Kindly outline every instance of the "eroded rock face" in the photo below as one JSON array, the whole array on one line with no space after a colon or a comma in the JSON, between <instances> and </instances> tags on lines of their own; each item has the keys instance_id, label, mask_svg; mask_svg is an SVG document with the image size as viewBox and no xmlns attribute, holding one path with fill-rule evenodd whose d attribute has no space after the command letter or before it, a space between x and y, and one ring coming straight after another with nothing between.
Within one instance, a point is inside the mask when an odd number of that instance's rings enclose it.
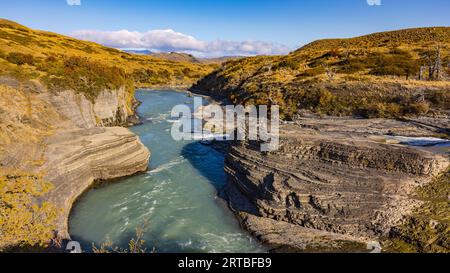
<instances>
[{"instance_id":1,"label":"eroded rock face","mask_svg":"<svg viewBox=\"0 0 450 273\"><path fill-rule=\"evenodd\" d=\"M133 123L132 121L135 117L133 106L128 100L128 95L125 88L121 88L117 90L103 90L93 102L87 99L84 94L76 93L70 90L60 92L56 94L46 92L40 95L42 98L52 104L60 114L74 123L77 127L84 128L93 128L99 126L105 127L112 126L127 126Z\"/></svg>"},{"instance_id":2,"label":"eroded rock face","mask_svg":"<svg viewBox=\"0 0 450 273\"><path fill-rule=\"evenodd\" d=\"M392 227L399 223L404 216L421 203L410 196L414 189L429 182L433 176L445 169L449 164L448 156L435 154L427 151L395 144L390 144L380 138L383 134L377 133L389 128L391 133L396 130L420 135L425 129L405 123L390 121L390 127L384 127L380 120L367 121L347 120L342 127L331 127L332 121L304 120L297 124L282 126L281 147L277 152L261 154L257 143L243 143L232 147L226 160L226 171L230 178L230 184L226 190L231 206L241 218L243 225L260 239L276 248L304 251L316 249L342 250L344 245L349 246L378 239L389 232Z\"/></svg>"},{"instance_id":3,"label":"eroded rock face","mask_svg":"<svg viewBox=\"0 0 450 273\"><path fill-rule=\"evenodd\" d=\"M72 205L80 195L96 181L113 179L127 176L144 171L148 168L150 153L146 147L142 144L137 136L127 129L118 127L101 128L66 130L48 138L45 144L47 148L45 158L46 163L42 168L47 171L46 179L55 185L49 197L49 201L55 204L63 211L58 221L58 231L63 239L69 239L67 222Z\"/></svg>"}]
</instances>

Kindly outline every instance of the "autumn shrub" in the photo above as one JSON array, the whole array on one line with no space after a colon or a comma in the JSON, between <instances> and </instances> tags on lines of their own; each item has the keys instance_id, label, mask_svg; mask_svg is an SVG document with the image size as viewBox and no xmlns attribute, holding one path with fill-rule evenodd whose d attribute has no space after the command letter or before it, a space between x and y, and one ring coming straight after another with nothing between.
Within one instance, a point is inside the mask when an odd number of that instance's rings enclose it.
<instances>
[{"instance_id":1,"label":"autumn shrub","mask_svg":"<svg viewBox=\"0 0 450 273\"><path fill-rule=\"evenodd\" d=\"M166 80L171 78L172 75L169 70L165 69L164 69L160 71L159 70L158 76L163 79L167 79Z\"/></svg>"},{"instance_id":2,"label":"autumn shrub","mask_svg":"<svg viewBox=\"0 0 450 273\"><path fill-rule=\"evenodd\" d=\"M341 67L339 68L337 72L340 73L351 74L362 71L367 68L367 64L363 58L353 58L348 60L340 62Z\"/></svg>"},{"instance_id":3,"label":"autumn shrub","mask_svg":"<svg viewBox=\"0 0 450 273\"><path fill-rule=\"evenodd\" d=\"M366 104L362 104L356 107L354 114L366 118L397 118L401 116L403 111L401 105L395 103L383 102L371 102Z\"/></svg>"},{"instance_id":4,"label":"autumn shrub","mask_svg":"<svg viewBox=\"0 0 450 273\"><path fill-rule=\"evenodd\" d=\"M390 54L374 54L369 58L370 62L373 62L373 67L371 71L371 74L379 76L404 76L407 78L419 73L420 65L418 61L414 60L410 54L397 49L390 51Z\"/></svg>"},{"instance_id":5,"label":"autumn shrub","mask_svg":"<svg viewBox=\"0 0 450 273\"><path fill-rule=\"evenodd\" d=\"M276 70L283 68L289 69L296 70L299 68L299 62L293 59L286 58L282 60L281 61L274 65L273 69Z\"/></svg>"},{"instance_id":6,"label":"autumn shrub","mask_svg":"<svg viewBox=\"0 0 450 273\"><path fill-rule=\"evenodd\" d=\"M450 91L448 90L441 90L437 91L431 91L427 92L426 97L426 98L432 105L448 110L450 110Z\"/></svg>"},{"instance_id":7,"label":"autumn shrub","mask_svg":"<svg viewBox=\"0 0 450 273\"><path fill-rule=\"evenodd\" d=\"M426 102L420 102L416 103L411 103L405 106L403 112L404 115L423 115L428 113L430 109L430 105Z\"/></svg>"},{"instance_id":8,"label":"autumn shrub","mask_svg":"<svg viewBox=\"0 0 450 273\"><path fill-rule=\"evenodd\" d=\"M196 78L198 77L198 73L194 73L196 72L191 69L192 68L187 67L183 69L182 72L183 75L189 78Z\"/></svg>"},{"instance_id":9,"label":"autumn shrub","mask_svg":"<svg viewBox=\"0 0 450 273\"><path fill-rule=\"evenodd\" d=\"M129 86L128 82L130 81L127 74L121 69L117 67L107 65L81 57L76 57L72 56L56 62L49 63L44 67L40 68L49 74L44 79L50 90L55 90L57 91L70 89L79 92L84 93L89 99L95 99L102 90L108 90L117 89L121 87Z\"/></svg>"},{"instance_id":10,"label":"autumn shrub","mask_svg":"<svg viewBox=\"0 0 450 273\"><path fill-rule=\"evenodd\" d=\"M326 71L324 67L320 66L319 67L311 68L304 71L299 74L299 76L306 77L313 77L324 74Z\"/></svg>"},{"instance_id":11,"label":"autumn shrub","mask_svg":"<svg viewBox=\"0 0 450 273\"><path fill-rule=\"evenodd\" d=\"M24 46L28 46L37 40L35 38L29 35L24 34L17 31L14 32L10 31L4 31L0 29L0 38L5 40L12 41L16 43Z\"/></svg>"},{"instance_id":12,"label":"autumn shrub","mask_svg":"<svg viewBox=\"0 0 450 273\"><path fill-rule=\"evenodd\" d=\"M128 247L126 249L116 246L109 240L103 243L98 247L93 243L92 248L93 253L98 254L118 254L116 253L125 254L142 254L147 252L146 243L144 239L144 228L136 228L136 233L135 237L131 239L128 243ZM155 253L155 250L150 251Z\"/></svg>"},{"instance_id":13,"label":"autumn shrub","mask_svg":"<svg viewBox=\"0 0 450 273\"><path fill-rule=\"evenodd\" d=\"M326 89L324 88L317 89L307 90L300 92L299 103L302 109L310 109L316 112L324 114L332 114L336 112L335 104L336 102L336 96Z\"/></svg>"},{"instance_id":14,"label":"autumn shrub","mask_svg":"<svg viewBox=\"0 0 450 273\"><path fill-rule=\"evenodd\" d=\"M54 205L48 202L39 202L38 199L44 196L54 187L49 183L43 180L41 176L32 174L13 172L7 173L4 171L0 173L0 248L16 246L47 246L54 236L54 231L56 227L55 222L58 215L58 211Z\"/></svg>"},{"instance_id":15,"label":"autumn shrub","mask_svg":"<svg viewBox=\"0 0 450 273\"><path fill-rule=\"evenodd\" d=\"M10 52L6 58L9 62L18 65L25 65L23 64L33 65L34 63L34 58L33 56L29 54L25 54L17 52L12 52L11 54Z\"/></svg>"},{"instance_id":16,"label":"autumn shrub","mask_svg":"<svg viewBox=\"0 0 450 273\"><path fill-rule=\"evenodd\" d=\"M137 69L133 71L132 76L135 82L140 83L145 83L152 82L152 79L156 77L157 77L157 73L156 73L151 69Z\"/></svg>"}]
</instances>

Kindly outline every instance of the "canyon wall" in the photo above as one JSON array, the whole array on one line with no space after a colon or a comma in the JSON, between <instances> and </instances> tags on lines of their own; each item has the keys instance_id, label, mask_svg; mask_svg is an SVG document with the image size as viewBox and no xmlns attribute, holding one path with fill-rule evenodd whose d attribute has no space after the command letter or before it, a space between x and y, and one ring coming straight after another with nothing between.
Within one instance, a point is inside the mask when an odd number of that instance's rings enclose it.
<instances>
[{"instance_id":1,"label":"canyon wall","mask_svg":"<svg viewBox=\"0 0 450 273\"><path fill-rule=\"evenodd\" d=\"M127 176L144 171L148 168L150 154L147 148L142 144L137 136L126 128L117 127L103 128L65 130L59 132L45 141L47 148L45 154L45 164L41 168L47 172L46 179L52 182L55 187L47 199L63 211L57 221L59 237L66 239L70 238L68 231L68 217L73 204L80 195L96 182L108 180Z\"/></svg>"}]
</instances>

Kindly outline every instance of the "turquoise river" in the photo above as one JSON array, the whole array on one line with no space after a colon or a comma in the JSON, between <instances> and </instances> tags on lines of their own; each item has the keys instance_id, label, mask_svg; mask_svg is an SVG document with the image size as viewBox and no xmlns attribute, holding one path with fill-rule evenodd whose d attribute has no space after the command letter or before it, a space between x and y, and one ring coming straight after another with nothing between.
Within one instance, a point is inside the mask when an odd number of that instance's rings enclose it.
<instances>
[{"instance_id":1,"label":"turquoise river","mask_svg":"<svg viewBox=\"0 0 450 273\"><path fill-rule=\"evenodd\" d=\"M194 141L175 142L172 138L170 132L172 126L170 112L175 105L182 104L193 106L193 99L184 92L139 90L135 96L142 104L137 111L145 123L131 128L151 151L152 155L148 172L99 186L87 192L74 206L69 223L72 239L81 242L84 251L90 251L94 242L97 246L108 241L119 247L126 247L130 239L134 237L136 228L143 228L147 249L160 253L215 252L225 253L262 252L264 248L241 229L233 214L229 211L224 201L217 197L217 193L226 184L226 176L223 169L224 156L210 147Z\"/></svg>"}]
</instances>

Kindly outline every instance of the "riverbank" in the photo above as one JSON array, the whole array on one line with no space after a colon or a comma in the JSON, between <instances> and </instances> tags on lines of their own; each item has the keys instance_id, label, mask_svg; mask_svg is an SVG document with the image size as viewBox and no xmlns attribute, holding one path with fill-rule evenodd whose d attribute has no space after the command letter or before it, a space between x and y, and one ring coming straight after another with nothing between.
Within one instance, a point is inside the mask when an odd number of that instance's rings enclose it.
<instances>
[{"instance_id":1,"label":"riverbank","mask_svg":"<svg viewBox=\"0 0 450 273\"><path fill-rule=\"evenodd\" d=\"M230 180L226 190L226 194L231 206L246 229L276 252L364 252L367 243L374 241L380 242L390 235L392 230L399 226L418 208L423 205L423 201L413 195L417 189L430 184L436 176L447 169L450 163L450 147L442 147L438 154L429 147L412 147L390 140L390 136L403 136L422 137L435 135L441 129L410 122L403 122L394 120L325 119L304 118L281 126L281 143L279 151L261 155L256 144L242 143L234 145L227 156L225 168Z\"/></svg>"}]
</instances>

